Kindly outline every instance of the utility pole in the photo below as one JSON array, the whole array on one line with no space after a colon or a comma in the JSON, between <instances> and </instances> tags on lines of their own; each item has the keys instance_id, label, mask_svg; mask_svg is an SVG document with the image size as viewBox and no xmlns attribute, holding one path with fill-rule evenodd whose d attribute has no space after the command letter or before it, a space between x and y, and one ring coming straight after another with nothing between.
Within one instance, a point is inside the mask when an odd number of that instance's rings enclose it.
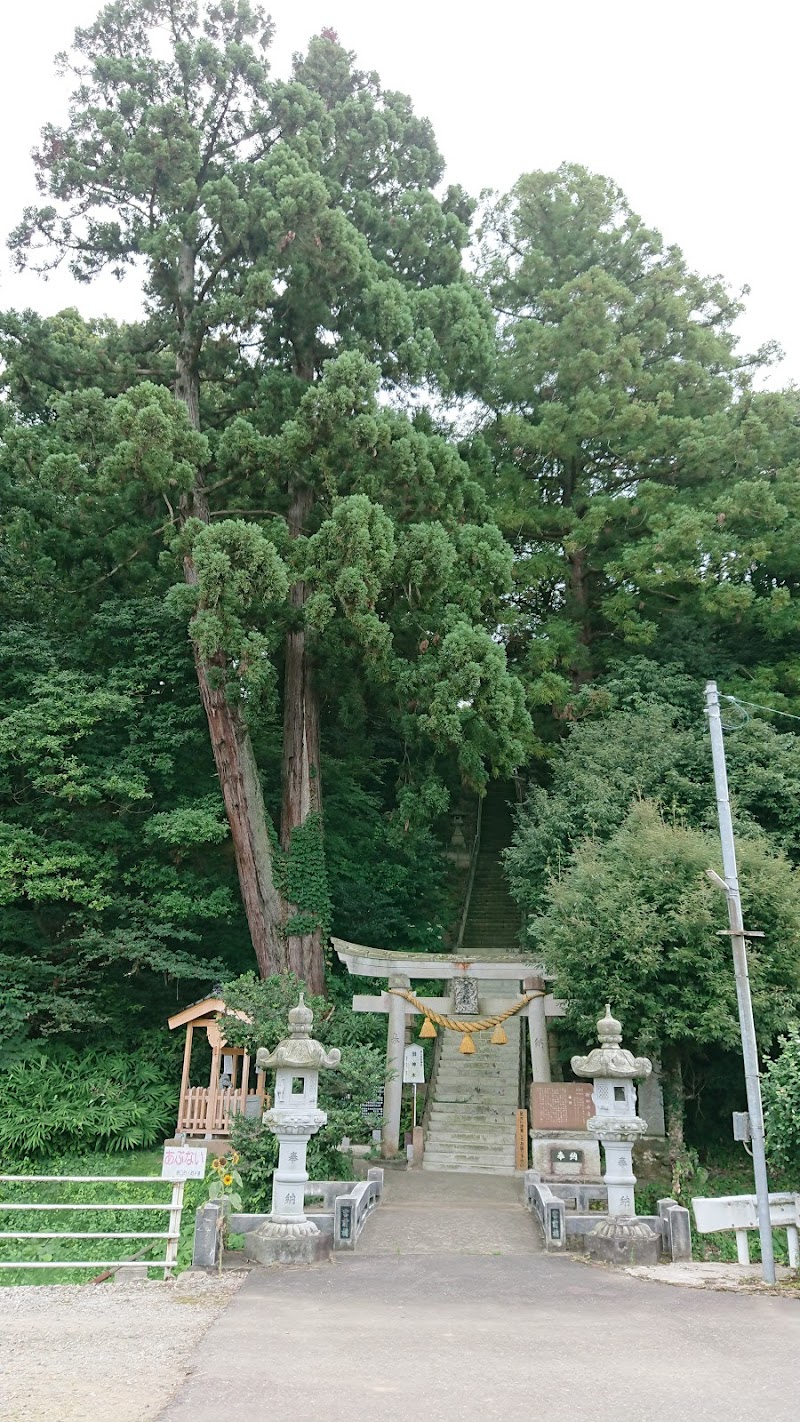
<instances>
[{"instance_id":1,"label":"utility pole","mask_svg":"<svg viewBox=\"0 0 800 1422\"><path fill-rule=\"evenodd\" d=\"M723 889L726 895L734 966L752 1147L762 1261L762 1277L766 1283L773 1284L776 1278L771 1224L759 1066L749 978L745 930L743 923L727 777L722 725L716 682L706 683L706 711L709 721L724 875L724 882L711 870L708 876Z\"/></svg>"}]
</instances>

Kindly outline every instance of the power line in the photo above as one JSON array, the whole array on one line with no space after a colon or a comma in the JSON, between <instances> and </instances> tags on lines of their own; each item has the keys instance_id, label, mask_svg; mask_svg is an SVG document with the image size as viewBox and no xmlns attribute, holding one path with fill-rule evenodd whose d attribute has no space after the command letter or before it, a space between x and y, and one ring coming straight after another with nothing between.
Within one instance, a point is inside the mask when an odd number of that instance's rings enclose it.
<instances>
[{"instance_id":1,"label":"power line","mask_svg":"<svg viewBox=\"0 0 800 1422\"><path fill-rule=\"evenodd\" d=\"M732 703L743 708L750 707L768 712L789 719L800 721L800 716L788 713L780 709L749 701L730 695L725 695L720 698L721 700Z\"/></svg>"}]
</instances>

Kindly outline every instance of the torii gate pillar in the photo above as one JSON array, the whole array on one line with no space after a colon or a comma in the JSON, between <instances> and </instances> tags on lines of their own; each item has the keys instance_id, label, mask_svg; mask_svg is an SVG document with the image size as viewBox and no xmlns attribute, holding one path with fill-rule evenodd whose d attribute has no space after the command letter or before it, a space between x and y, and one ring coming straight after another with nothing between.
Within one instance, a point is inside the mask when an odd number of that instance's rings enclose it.
<instances>
[{"instance_id":1,"label":"torii gate pillar","mask_svg":"<svg viewBox=\"0 0 800 1422\"><path fill-rule=\"evenodd\" d=\"M382 1134L382 1152L385 1158L399 1153L406 1023L405 1001L401 997L391 996L389 1002L386 1059L386 1070L387 1078L385 1083ZM391 975L388 979L388 988L410 989L410 978L406 975Z\"/></svg>"}]
</instances>

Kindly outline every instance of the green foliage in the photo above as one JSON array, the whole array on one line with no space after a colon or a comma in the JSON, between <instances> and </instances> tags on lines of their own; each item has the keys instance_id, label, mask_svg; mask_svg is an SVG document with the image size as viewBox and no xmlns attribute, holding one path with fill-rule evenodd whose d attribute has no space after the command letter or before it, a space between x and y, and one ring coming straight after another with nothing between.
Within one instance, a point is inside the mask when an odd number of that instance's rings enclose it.
<instances>
[{"instance_id":1,"label":"green foliage","mask_svg":"<svg viewBox=\"0 0 800 1422\"><path fill-rule=\"evenodd\" d=\"M528 913L539 913L551 876L559 876L575 846L586 836L604 841L619 828L631 806L643 797L657 802L670 819L698 829L713 828L716 814L710 746L703 711L703 686L676 667L663 667L638 657L572 702L577 719L551 757L549 786L533 786L518 816L513 844L505 859L513 892ZM760 829L796 864L800 863L800 740L754 718L726 736L729 780L738 834L751 838Z\"/></svg>"},{"instance_id":2,"label":"green foliage","mask_svg":"<svg viewBox=\"0 0 800 1422\"><path fill-rule=\"evenodd\" d=\"M498 359L488 394L494 419L473 451L516 554L515 598L506 618L507 635L535 705L562 707L576 687L603 673L622 648L656 647L666 634L687 641L705 622L722 634L738 664L756 626L782 636L797 625L795 553L789 546L796 519L796 396L762 398L751 393L752 370L772 357L771 347L750 358L737 354L733 324L742 307L718 278L702 278L636 214L613 182L570 163L554 172L525 173L509 194L486 204L481 225L480 280L498 315Z\"/></svg>"},{"instance_id":3,"label":"green foliage","mask_svg":"<svg viewBox=\"0 0 800 1422\"><path fill-rule=\"evenodd\" d=\"M253 1L111 0L62 61L76 84L66 124L46 126L35 158L44 205L27 211L10 244L21 266L67 261L81 279L138 264L146 277L147 320L132 326L15 311L0 316L0 980L0 1058L15 1070L42 1038L95 1050L104 1033L122 1044L251 961L235 861L197 690L194 657L237 710L237 734L256 748L286 933L341 935L403 949L440 948L454 916L442 852L453 795L526 767L534 781L506 864L514 891L572 1006L571 1028L585 1035L609 992L629 1032L662 1053L678 1095L733 1043L733 999L717 900L701 874L716 859L709 763L700 714L702 677L717 674L725 691L798 713L798 392L754 393L751 372L770 352L742 359L732 329L741 306L719 280L702 278L638 216L612 182L574 165L522 176L510 194L483 205L475 280L462 266L474 206L461 190L441 188L444 165L429 124L325 31L296 59L287 82L269 73L272 23ZM799 741L754 718L729 738L730 775L750 918L769 934L752 956L760 1030L769 1045L797 1006L794 864L800 863ZM314 1146L317 1174L342 1174L329 1142L361 1130L358 1102L373 1096L383 1068L374 1028L348 1011L332 973L328 1003L317 1002L319 1033L347 1048L353 1065L326 1084L331 1127ZM303 676L318 704L322 749L308 817L290 833L277 824L282 801L282 684L291 639L303 638ZM294 981L230 984L266 1043L282 1036ZM443 417L452 396L467 396L476 433L458 447ZM30 1129L39 1141L53 1102L35 1095ZM75 1113L96 1129L66 1053ZM272 1137L249 1143L268 1177ZM138 1125L120 1117L115 1140Z\"/></svg>"},{"instance_id":4,"label":"green foliage","mask_svg":"<svg viewBox=\"0 0 800 1422\"><path fill-rule=\"evenodd\" d=\"M0 1017L3 1060L22 1050L26 1038L65 1033L92 1034L105 1024L122 1040L148 1026L163 1021L176 999L175 978L183 980L182 994L196 997L220 973L218 925L235 920L236 898L219 798L209 795L209 763L188 648L157 601L144 597L105 602L78 627L59 605L41 609L46 625L11 623L0 636L0 797ZM233 928L225 948L235 965L237 929Z\"/></svg>"},{"instance_id":5,"label":"green foliage","mask_svg":"<svg viewBox=\"0 0 800 1422\"><path fill-rule=\"evenodd\" d=\"M278 1138L260 1121L237 1115L232 1123L231 1138L232 1144L240 1157L240 1171L242 1179L242 1200L244 1210L256 1213L268 1213L271 1208L272 1192L272 1177L278 1161Z\"/></svg>"},{"instance_id":6,"label":"green foliage","mask_svg":"<svg viewBox=\"0 0 800 1422\"><path fill-rule=\"evenodd\" d=\"M375 1100L385 1081L385 1050L376 1043L382 1029L362 1014L358 1014L334 991L332 1002L306 994L306 1002L314 1013L313 1034L328 1047L339 1046L343 1052L339 1069L320 1072L319 1105L328 1115L328 1124L311 1140L308 1151L308 1172L311 1179L351 1179L352 1161L336 1147L345 1136L356 1142L366 1142L375 1122L365 1123L361 1113L362 1103ZM260 980L251 973L224 985L223 992L228 1008L248 1014L249 1022L230 1018L225 1034L232 1043L246 1046L253 1054L260 1045L272 1048L288 1034L287 1013L297 1002L299 985L289 974ZM276 1140L262 1123L236 1118L232 1134L233 1144L242 1157L243 1195L247 1209L268 1208L271 1176L278 1158Z\"/></svg>"},{"instance_id":7,"label":"green foliage","mask_svg":"<svg viewBox=\"0 0 800 1422\"><path fill-rule=\"evenodd\" d=\"M282 867L281 881L287 902L297 906L297 912L287 921L285 929L287 934L303 935L320 929L326 939L330 930L331 908L325 858L323 825L320 814L312 813L292 831L289 849Z\"/></svg>"},{"instance_id":8,"label":"green foliage","mask_svg":"<svg viewBox=\"0 0 800 1422\"><path fill-rule=\"evenodd\" d=\"M68 263L81 280L139 262L146 274L148 320L127 342L115 329L76 333L69 321L45 328L35 318L8 317L5 349L12 366L7 385L39 413L47 388L42 366L67 385L65 349L80 365L78 440L62 418L68 448L46 451L51 477L100 566L100 579L125 577L166 532L186 582L168 593L216 690L222 684L253 736L271 719L281 647L292 632L308 634L301 657L313 660L315 686L323 704L338 693L341 674L370 683L384 721L401 721L395 759L417 740L437 760L456 758L463 778L483 784L483 756L505 769L520 763L528 726L523 704L490 637L511 567L501 563L498 534L487 596L478 587L492 532L455 534L478 510L479 490L447 440L376 398L381 383L430 385L435 395L466 392L491 361L491 313L461 261L473 205L459 189L438 193L443 167L429 123L416 116L406 96L386 90L329 33L313 39L287 82L273 80L267 66L273 26L258 5L166 4L166 0L117 0L77 34L61 64L77 80L65 126L47 125L34 159L47 205L28 210L10 242L20 266ZM438 587L435 607L415 606L411 621L438 624L430 638L394 606L398 529L409 519L447 524L452 543L448 588ZM149 353L122 396L109 380L106 362L85 354L106 338L118 354ZM325 921L326 886L295 896L290 938ZM418 678L417 645L442 646L433 707L429 663ZM86 448L87 409L110 444L101 462ZM285 808L281 842L304 816ZM37 356L32 363L23 350L27 327ZM249 826L268 858L269 835ZM156 381L173 379L178 402ZM232 845L246 873L240 834ZM457 714L468 685L470 714ZM36 512L53 522L53 501Z\"/></svg>"},{"instance_id":9,"label":"green foliage","mask_svg":"<svg viewBox=\"0 0 800 1422\"><path fill-rule=\"evenodd\" d=\"M800 1181L800 1028L796 1021L779 1040L779 1054L767 1062L762 1084L767 1149L770 1164L786 1172L791 1188L797 1188Z\"/></svg>"},{"instance_id":10,"label":"green foliage","mask_svg":"<svg viewBox=\"0 0 800 1422\"><path fill-rule=\"evenodd\" d=\"M97 1148L125 1151L153 1144L173 1123L177 1106L177 1080L174 1053L164 1051L154 1039L140 1044L137 1051L95 1050L80 1053L64 1048L37 1051L9 1065L3 1076L4 1109L0 1126L0 1158L33 1157L58 1151Z\"/></svg>"},{"instance_id":11,"label":"green foliage","mask_svg":"<svg viewBox=\"0 0 800 1422\"><path fill-rule=\"evenodd\" d=\"M624 1025L626 1039L664 1064L667 1109L673 1123L677 1152L688 1074L702 1074L706 1053L735 1047L739 1038L737 1003L729 943L724 931L724 902L705 874L718 856L718 837L663 820L654 804L644 800L633 806L618 829L606 840L586 838L575 846L560 875L549 883L542 913L530 922L529 936L558 978L559 992L568 1000L568 1021L581 1041L592 1042L603 1002L610 1001ZM800 1006L800 878L782 854L769 848L763 836L755 835L740 843L740 873L745 920L766 934L764 939L750 942L750 975L756 1024L762 1048L768 1048Z\"/></svg>"},{"instance_id":12,"label":"green foliage","mask_svg":"<svg viewBox=\"0 0 800 1422\"><path fill-rule=\"evenodd\" d=\"M144 1245L134 1240L54 1240L10 1240L0 1242L0 1258L17 1260L66 1261L63 1268L56 1266L45 1270L9 1269L0 1270L0 1286L27 1284L87 1283L92 1277L92 1270L69 1268L69 1258L104 1260L129 1257ZM129 1206L150 1203L169 1204L169 1187L157 1181L149 1184L125 1180L116 1183L88 1182L71 1184L4 1182L0 1188L0 1195L5 1202L21 1201L45 1204L62 1200L80 1204L121 1203ZM160 1176L162 1151L117 1153L83 1152L32 1158L23 1156L3 1158L4 1172L24 1174L79 1175ZM169 1215L143 1210L128 1209L116 1215L107 1210L69 1215L61 1211L38 1210L35 1215L21 1211L3 1211L4 1230L64 1231L70 1229L90 1231L151 1231L164 1227ZM177 1266L178 1272L191 1266L195 1212L207 1194L204 1181L189 1181L185 1183ZM146 1257L163 1257L164 1241L145 1241ZM163 1270L152 1270L150 1277L163 1278Z\"/></svg>"}]
</instances>

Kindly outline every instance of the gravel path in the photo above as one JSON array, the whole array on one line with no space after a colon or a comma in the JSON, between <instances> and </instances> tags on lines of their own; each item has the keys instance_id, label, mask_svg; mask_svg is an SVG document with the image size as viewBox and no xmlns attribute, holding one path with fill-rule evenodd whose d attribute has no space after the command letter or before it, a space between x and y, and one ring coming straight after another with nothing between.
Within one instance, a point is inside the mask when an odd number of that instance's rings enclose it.
<instances>
[{"instance_id":1,"label":"gravel path","mask_svg":"<svg viewBox=\"0 0 800 1422\"><path fill-rule=\"evenodd\" d=\"M240 1287L246 1275L227 1272L219 1278L186 1273L173 1282L140 1282L123 1284L4 1287L0 1292L0 1415L4 1422L85 1422L94 1417L110 1418L115 1422L148 1422L158 1416L184 1379L188 1357Z\"/></svg>"}]
</instances>

